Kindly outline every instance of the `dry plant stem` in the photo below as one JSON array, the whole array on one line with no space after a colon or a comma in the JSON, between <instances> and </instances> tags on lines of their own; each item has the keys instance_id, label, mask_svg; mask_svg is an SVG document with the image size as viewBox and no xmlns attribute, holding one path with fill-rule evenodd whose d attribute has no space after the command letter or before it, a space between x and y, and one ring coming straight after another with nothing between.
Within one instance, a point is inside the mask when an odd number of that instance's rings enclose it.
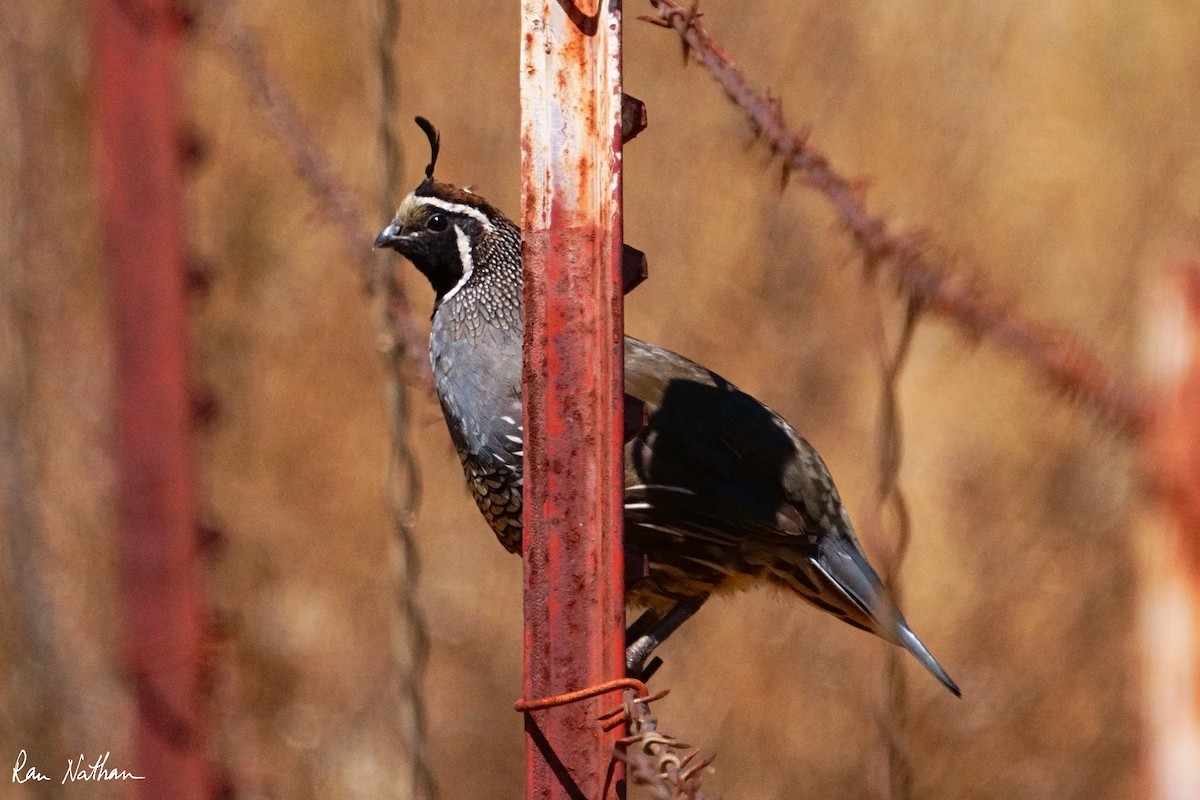
<instances>
[{"instance_id":1,"label":"dry plant stem","mask_svg":"<svg viewBox=\"0 0 1200 800\"><path fill-rule=\"evenodd\" d=\"M358 203L338 177L324 151L304 123L290 94L266 63L258 42L242 21L231 0L215 0L207 4L205 21L210 20L222 43L253 92L255 100L263 109L273 129L287 150L298 175L307 183L327 219L334 223L360 274L364 287L371 291L376 285L376 266L372 255L371 238L363 224L363 215ZM411 321L402 287L389 272L386 280L388 296L385 306L392 337L402 345L406 358L405 368L398 373L403 381L431 386L426 361L414 355L425 351L426 337Z\"/></svg>"},{"instance_id":2,"label":"dry plant stem","mask_svg":"<svg viewBox=\"0 0 1200 800\"><path fill-rule=\"evenodd\" d=\"M784 120L779 98L754 90L732 60L699 24L697 5L686 8L672 0L650 0L658 14L641 19L673 29L683 41L685 56L689 53L706 68L735 104L745 111L761 137L783 160L782 182L796 177L825 196L871 267L889 275L904 295L920 303L921 309L951 321L969 336L994 344L1030 366L1054 388L1092 408L1107 423L1128 435L1141 434L1148 420L1148 409L1133 389L1115 374L1071 331L1024 318L1006 304L988 296L980 285L929 259L913 233L892 231L883 216L866 209L862 182L848 179L834 168L823 153L807 141L807 134L790 131Z\"/></svg>"}]
</instances>

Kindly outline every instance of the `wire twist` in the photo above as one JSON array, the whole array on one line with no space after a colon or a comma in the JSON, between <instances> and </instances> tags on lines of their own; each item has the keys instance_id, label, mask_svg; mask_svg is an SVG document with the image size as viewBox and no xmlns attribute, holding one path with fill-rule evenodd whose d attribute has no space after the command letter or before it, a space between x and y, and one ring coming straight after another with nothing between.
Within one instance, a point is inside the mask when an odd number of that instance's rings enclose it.
<instances>
[{"instance_id":1,"label":"wire twist","mask_svg":"<svg viewBox=\"0 0 1200 800\"><path fill-rule=\"evenodd\" d=\"M910 299L905 304L905 311L897 343L893 346L889 343L883 309L877 304L872 316L875 348L879 368L881 393L878 428L878 475L873 510L870 518L882 529L885 511L890 511L896 543L881 563L881 578L895 603L902 604L902 587L900 575L911 539L911 519L906 498L899 480L903 453L903 435L899 396L900 375L909 358L920 314L919 304ZM903 651L889 644L885 651L879 726L885 752L888 796L896 800L907 800L912 795L912 769L904 739L908 713L907 683L902 664ZM868 263L866 275L872 274Z\"/></svg>"},{"instance_id":2,"label":"wire twist","mask_svg":"<svg viewBox=\"0 0 1200 800\"><path fill-rule=\"evenodd\" d=\"M409 389L405 380L406 365L412 360L408 337L396 334L404 329L408 306L404 290L395 272L384 262L375 271L375 294L379 301L379 331L388 379L385 391L389 410L391 443L389 470L390 501L394 535L393 573L400 630L391 637L405 709L412 800L437 800L437 784L425 756L426 717L423 688L430 646L427 621L418 601L420 558L413 523L421 492L420 471L410 444L411 420ZM398 178L402 171L402 154L392 124L398 104L399 90L393 54L399 30L400 12L397 0L380 0L381 18L375 45L380 86L380 109L378 135L384 179L380 198L381 218L388 218L398 193Z\"/></svg>"}]
</instances>

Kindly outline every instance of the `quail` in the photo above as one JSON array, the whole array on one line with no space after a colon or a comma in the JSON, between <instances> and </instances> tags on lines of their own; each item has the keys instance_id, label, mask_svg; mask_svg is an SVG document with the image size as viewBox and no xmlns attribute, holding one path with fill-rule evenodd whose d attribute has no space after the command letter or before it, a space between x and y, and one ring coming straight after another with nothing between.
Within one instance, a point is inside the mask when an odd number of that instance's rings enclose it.
<instances>
[{"instance_id":1,"label":"quail","mask_svg":"<svg viewBox=\"0 0 1200 800\"><path fill-rule=\"evenodd\" d=\"M627 651L627 668L638 675L651 652L711 596L756 585L779 586L848 623L903 647L956 696L960 689L911 630L862 552L828 469L815 449L776 413L717 374L669 350L625 336L625 394L646 406L645 424L625 442L625 553L647 567L627 581L626 604L648 610ZM521 230L481 195L434 179L440 137L427 119L416 119L430 141L431 157L422 182L403 201L374 244L400 252L427 278L436 294L429 350L437 394L473 498L503 546L512 553L521 553L523 436L521 386L523 321Z\"/></svg>"}]
</instances>

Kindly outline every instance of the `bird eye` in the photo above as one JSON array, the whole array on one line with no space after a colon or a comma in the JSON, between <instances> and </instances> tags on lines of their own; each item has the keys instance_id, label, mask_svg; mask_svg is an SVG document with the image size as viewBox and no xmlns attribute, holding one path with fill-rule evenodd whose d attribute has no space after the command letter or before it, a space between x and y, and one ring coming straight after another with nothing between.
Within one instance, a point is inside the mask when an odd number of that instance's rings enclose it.
<instances>
[{"instance_id":1,"label":"bird eye","mask_svg":"<svg viewBox=\"0 0 1200 800\"><path fill-rule=\"evenodd\" d=\"M446 215L442 213L434 213L427 221L426 226L428 230L438 232L445 231L449 225L449 221Z\"/></svg>"}]
</instances>

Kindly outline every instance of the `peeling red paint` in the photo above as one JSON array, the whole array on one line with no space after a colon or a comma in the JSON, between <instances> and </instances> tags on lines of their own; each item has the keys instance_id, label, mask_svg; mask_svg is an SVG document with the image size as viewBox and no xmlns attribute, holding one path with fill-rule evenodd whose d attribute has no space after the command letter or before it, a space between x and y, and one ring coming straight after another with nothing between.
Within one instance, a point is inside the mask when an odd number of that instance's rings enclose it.
<instances>
[{"instance_id":1,"label":"peeling red paint","mask_svg":"<svg viewBox=\"0 0 1200 800\"><path fill-rule=\"evenodd\" d=\"M525 428L526 698L545 697L583 688L623 676L624 613L621 538L623 480L623 381L620 159L619 7L616 27L555 2L523 2L522 137L525 288ZM616 733L604 733L596 723L597 714L618 702L614 695L531 713L527 718L527 798L601 797L614 792L611 754Z\"/></svg>"}]
</instances>

